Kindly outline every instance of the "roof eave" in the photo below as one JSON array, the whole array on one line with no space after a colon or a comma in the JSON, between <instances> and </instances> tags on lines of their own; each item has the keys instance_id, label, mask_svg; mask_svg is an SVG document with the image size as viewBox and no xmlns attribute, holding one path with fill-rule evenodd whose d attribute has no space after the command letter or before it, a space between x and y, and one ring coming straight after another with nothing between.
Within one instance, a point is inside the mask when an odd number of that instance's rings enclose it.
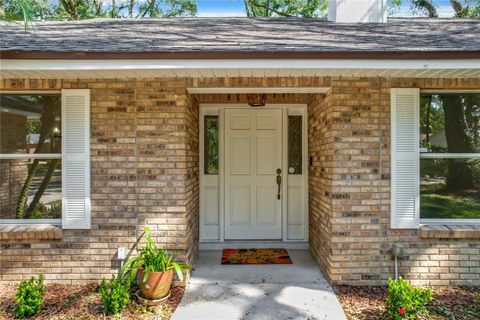
<instances>
[{"instance_id":1,"label":"roof eave","mask_svg":"<svg viewBox=\"0 0 480 320\"><path fill-rule=\"evenodd\" d=\"M9 50L0 50L0 55L1 59L49 60L116 60L135 59L139 60L146 59L357 59L362 60L381 59L404 60L413 60L426 59L430 60L447 59L480 59L480 50L472 51L359 51L254 51L169 51L147 52L112 52L90 51L83 52L75 51L31 51Z\"/></svg>"}]
</instances>

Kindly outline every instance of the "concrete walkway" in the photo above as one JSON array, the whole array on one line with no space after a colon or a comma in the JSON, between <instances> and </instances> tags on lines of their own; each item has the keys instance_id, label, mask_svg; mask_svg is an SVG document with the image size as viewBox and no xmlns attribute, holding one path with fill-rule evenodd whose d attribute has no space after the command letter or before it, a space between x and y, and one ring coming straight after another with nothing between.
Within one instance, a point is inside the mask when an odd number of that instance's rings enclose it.
<instances>
[{"instance_id":1,"label":"concrete walkway","mask_svg":"<svg viewBox=\"0 0 480 320\"><path fill-rule=\"evenodd\" d=\"M347 319L332 289L320 271L308 251L287 250L293 261L293 265L221 265L221 251L200 251L200 257L183 298L178 308L174 314L171 320L200 320L204 319L243 320L272 319L276 320L297 319L315 319L342 320Z\"/></svg>"}]
</instances>

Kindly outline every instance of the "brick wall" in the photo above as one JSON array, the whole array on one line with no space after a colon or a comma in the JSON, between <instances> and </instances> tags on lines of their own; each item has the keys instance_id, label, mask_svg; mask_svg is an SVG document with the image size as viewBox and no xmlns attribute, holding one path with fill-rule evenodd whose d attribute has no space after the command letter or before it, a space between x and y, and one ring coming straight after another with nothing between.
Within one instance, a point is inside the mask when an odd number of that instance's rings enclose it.
<instances>
[{"instance_id":1,"label":"brick wall","mask_svg":"<svg viewBox=\"0 0 480 320\"><path fill-rule=\"evenodd\" d=\"M45 273L47 280L68 283L95 280L109 275L119 265L114 255L119 246L132 247L147 225L151 225L155 239L163 246L184 252L184 260L194 260L198 246L198 102L219 102L232 103L245 101L245 95L222 95L188 96L186 87L218 87L307 86L332 87L327 94L320 96L290 95L268 95L269 102L309 103L309 154L314 162L309 171L309 192L310 244L312 253L329 279L336 283L368 285L384 284L389 276L393 276L393 263L389 248L392 242L400 241L408 248L400 263L400 272L419 284L479 284L480 240L452 239L420 239L418 230L389 230L390 167L389 87L418 87L426 89L480 89L480 79L445 79L311 78L231 78L175 79L162 78L127 80L40 80L2 79L0 89L34 90L39 89L90 88L92 95L91 115L92 225L91 230L65 230L61 240L10 241L2 243L0 255L1 279L6 281L27 278L33 273Z\"/></svg>"},{"instance_id":2,"label":"brick wall","mask_svg":"<svg viewBox=\"0 0 480 320\"><path fill-rule=\"evenodd\" d=\"M116 258L116 249L121 246L133 248L137 238L141 236L146 225L151 226L153 236L161 246L184 252L183 260L190 260L195 256L198 239L198 182L198 127L198 109L193 101L187 99L185 80L168 79L114 80L4 80L0 83L2 89L36 90L71 88L87 88L91 90L91 180L92 228L88 230L64 230L61 240L48 240L2 241L0 254L1 280L12 281L28 278L31 274L44 273L47 281L70 283L80 283L106 277L118 267L119 262ZM191 130L186 132L187 125Z\"/></svg>"},{"instance_id":3,"label":"brick wall","mask_svg":"<svg viewBox=\"0 0 480 320\"><path fill-rule=\"evenodd\" d=\"M392 242L400 242L406 247L405 254L399 263L400 273L417 284L434 285L480 285L480 239L420 239L418 230L390 230L390 87L418 87L424 89L480 89L480 79L389 79L367 78L332 78L331 89L323 99L317 98L310 103L309 155L314 157L314 164L310 171L310 238L311 250L329 279L333 282L342 284L369 285L385 284L387 279L394 276L391 246Z\"/></svg>"}]
</instances>

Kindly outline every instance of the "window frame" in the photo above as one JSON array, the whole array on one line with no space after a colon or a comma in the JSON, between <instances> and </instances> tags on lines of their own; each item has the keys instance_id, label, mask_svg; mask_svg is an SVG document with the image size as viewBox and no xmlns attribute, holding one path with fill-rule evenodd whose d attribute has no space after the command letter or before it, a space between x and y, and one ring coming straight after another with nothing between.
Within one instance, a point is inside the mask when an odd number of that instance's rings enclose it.
<instances>
[{"instance_id":1,"label":"window frame","mask_svg":"<svg viewBox=\"0 0 480 320\"><path fill-rule=\"evenodd\" d=\"M475 219L433 218L421 218L421 209L419 209L418 216L420 225L480 225L480 218ZM422 152L422 148L419 148L418 161L422 159L480 159L480 153L442 153ZM457 94L480 94L480 90L420 90L420 96L423 95L448 94L446 93ZM420 186L421 173L418 171L417 184ZM416 112L419 114L419 121L421 117L419 108ZM416 143L420 144L419 139Z\"/></svg>"},{"instance_id":2,"label":"window frame","mask_svg":"<svg viewBox=\"0 0 480 320\"><path fill-rule=\"evenodd\" d=\"M34 225L45 224L57 226L62 226L63 210L62 211L62 217L58 219L0 219L0 225ZM25 159L62 159L62 152L58 153L49 153L27 154L10 154L12 153L2 154L0 152L0 160ZM62 94L61 90L1 90L0 94L23 95L34 95L53 94L58 95L62 100ZM61 121L64 117L63 113L61 115ZM64 169L62 165L62 178ZM63 198L62 196L62 208L63 206Z\"/></svg>"}]
</instances>

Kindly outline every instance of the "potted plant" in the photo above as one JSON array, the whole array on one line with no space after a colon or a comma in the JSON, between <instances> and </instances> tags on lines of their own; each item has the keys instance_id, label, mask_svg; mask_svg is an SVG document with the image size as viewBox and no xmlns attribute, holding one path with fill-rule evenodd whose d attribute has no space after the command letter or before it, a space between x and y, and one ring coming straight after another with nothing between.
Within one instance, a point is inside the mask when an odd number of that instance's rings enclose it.
<instances>
[{"instance_id":1,"label":"potted plant","mask_svg":"<svg viewBox=\"0 0 480 320\"><path fill-rule=\"evenodd\" d=\"M148 226L145 231L146 245L140 250L138 255L128 260L121 270L121 275L136 277L139 283L143 297L150 300L156 300L167 296L170 289L175 271L180 280L184 280L183 270L188 269L190 265L174 261L175 256L169 255L166 250L158 247L151 238Z\"/></svg>"}]
</instances>

